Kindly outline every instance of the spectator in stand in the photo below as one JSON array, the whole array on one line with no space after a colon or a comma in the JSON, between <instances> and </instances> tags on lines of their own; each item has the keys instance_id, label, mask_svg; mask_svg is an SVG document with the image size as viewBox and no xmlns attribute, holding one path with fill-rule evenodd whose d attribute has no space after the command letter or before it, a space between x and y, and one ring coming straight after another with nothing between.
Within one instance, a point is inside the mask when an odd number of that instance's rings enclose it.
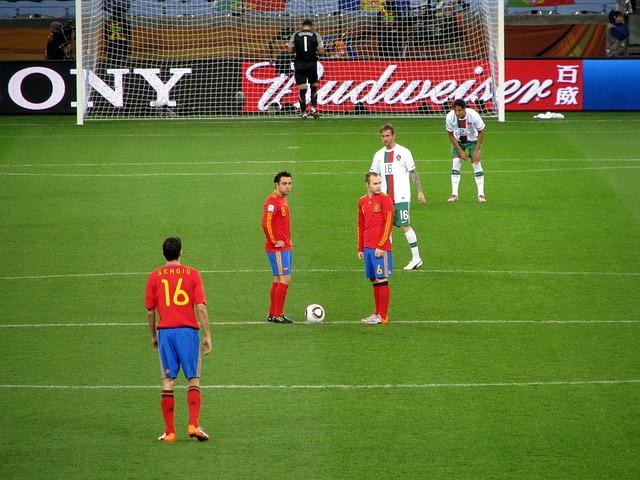
<instances>
[{"instance_id":1,"label":"spectator in stand","mask_svg":"<svg viewBox=\"0 0 640 480\"><path fill-rule=\"evenodd\" d=\"M629 37L629 31L624 22L624 18L621 12L617 10L613 10L609 12L609 20L607 36L607 47L606 49L607 57L613 57L626 55L627 44Z\"/></svg>"},{"instance_id":2,"label":"spectator in stand","mask_svg":"<svg viewBox=\"0 0 640 480\"><path fill-rule=\"evenodd\" d=\"M293 72L292 66L293 56L288 50L288 41L292 34L292 28L285 26L280 29L279 33L278 33L272 37L268 44L269 57L270 63L274 65L277 75L291 75Z\"/></svg>"},{"instance_id":3,"label":"spectator in stand","mask_svg":"<svg viewBox=\"0 0 640 480\"><path fill-rule=\"evenodd\" d=\"M401 11L399 5L399 0L388 0L382 4L379 13L379 55L382 57L399 57L403 56L404 50L404 15Z\"/></svg>"},{"instance_id":4,"label":"spectator in stand","mask_svg":"<svg viewBox=\"0 0 640 480\"><path fill-rule=\"evenodd\" d=\"M105 44L107 57L110 65L117 66L123 64L128 59L129 53L129 41L131 34L129 22L127 18L128 8L128 3L121 0L114 0L105 4L107 15L105 18L106 24L105 32L106 40Z\"/></svg>"},{"instance_id":5,"label":"spectator in stand","mask_svg":"<svg viewBox=\"0 0 640 480\"><path fill-rule=\"evenodd\" d=\"M246 13L280 13L284 12L286 4L286 0L246 0L244 3L244 8Z\"/></svg>"},{"instance_id":6,"label":"spectator in stand","mask_svg":"<svg viewBox=\"0 0 640 480\"><path fill-rule=\"evenodd\" d=\"M323 38L324 47L326 52L326 56L329 57L339 58L354 57L356 56L356 51L349 44L345 35L344 34L339 38L335 39L330 35L325 35Z\"/></svg>"}]
</instances>

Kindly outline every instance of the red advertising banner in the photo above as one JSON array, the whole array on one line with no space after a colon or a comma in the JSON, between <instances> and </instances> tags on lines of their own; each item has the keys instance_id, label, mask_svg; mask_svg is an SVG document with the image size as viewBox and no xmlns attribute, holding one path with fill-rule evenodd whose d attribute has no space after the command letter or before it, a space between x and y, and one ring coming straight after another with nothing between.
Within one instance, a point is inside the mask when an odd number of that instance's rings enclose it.
<instances>
[{"instance_id":1,"label":"red advertising banner","mask_svg":"<svg viewBox=\"0 0 640 480\"><path fill-rule=\"evenodd\" d=\"M323 111L349 111L416 112L422 109L437 110L445 108L453 98L463 98L472 104L484 103L487 108L492 108L494 93L487 62L470 60L438 61L399 60L395 61L343 61L329 60L319 63L318 103ZM582 110L582 61L542 60L530 61L511 60L506 62L505 98L507 110ZM274 65L267 62L243 62L242 94L245 98L243 112L264 112L298 105L298 95L292 73L277 73Z\"/></svg>"},{"instance_id":2,"label":"red advertising banner","mask_svg":"<svg viewBox=\"0 0 640 480\"><path fill-rule=\"evenodd\" d=\"M506 110L510 111L527 110L583 110L583 60L565 60L507 60L505 67L505 96Z\"/></svg>"}]
</instances>

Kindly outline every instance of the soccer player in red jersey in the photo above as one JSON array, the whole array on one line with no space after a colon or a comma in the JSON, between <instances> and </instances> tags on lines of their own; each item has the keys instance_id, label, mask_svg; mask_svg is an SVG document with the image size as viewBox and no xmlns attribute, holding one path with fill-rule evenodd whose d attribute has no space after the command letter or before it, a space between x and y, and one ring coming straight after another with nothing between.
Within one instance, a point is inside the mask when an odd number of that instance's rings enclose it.
<instances>
[{"instance_id":1,"label":"soccer player in red jersey","mask_svg":"<svg viewBox=\"0 0 640 480\"><path fill-rule=\"evenodd\" d=\"M284 315L284 307L292 273L292 266L290 222L290 212L286 197L290 193L292 185L292 178L290 173L284 171L276 174L274 178L275 191L266 198L263 207L262 227L265 235L265 251L268 257L274 277L270 292L270 304L267 321L277 323L292 323L292 321Z\"/></svg>"},{"instance_id":2,"label":"soccer player in red jersey","mask_svg":"<svg viewBox=\"0 0 640 480\"><path fill-rule=\"evenodd\" d=\"M365 276L372 282L375 305L375 312L361 321L366 324L386 324L388 320L388 310L390 298L390 291L388 280L392 275L392 246L390 237L394 218L394 204L391 197L381 192L381 176L374 172L368 172L365 177L365 182L367 189L367 194L360 198L358 204L358 259L364 260L365 270Z\"/></svg>"},{"instance_id":3,"label":"soccer player in red jersey","mask_svg":"<svg viewBox=\"0 0 640 480\"><path fill-rule=\"evenodd\" d=\"M212 341L206 305L206 296L199 270L181 264L182 249L180 238L172 237L165 240L162 249L167 264L154 270L148 277L145 303L147 310L147 316L153 347L159 352L162 371L162 393L161 404L165 425L165 432L157 440L169 443L176 442L174 415L174 388L175 380L181 367L188 382L187 400L189 411L188 435L200 441L207 441L209 437L199 426L199 419L201 403L200 383L201 363L200 351L206 355L212 350ZM199 322L204 332L200 349ZM160 320L156 323L156 311ZM197 311L198 321L193 308Z\"/></svg>"}]
</instances>

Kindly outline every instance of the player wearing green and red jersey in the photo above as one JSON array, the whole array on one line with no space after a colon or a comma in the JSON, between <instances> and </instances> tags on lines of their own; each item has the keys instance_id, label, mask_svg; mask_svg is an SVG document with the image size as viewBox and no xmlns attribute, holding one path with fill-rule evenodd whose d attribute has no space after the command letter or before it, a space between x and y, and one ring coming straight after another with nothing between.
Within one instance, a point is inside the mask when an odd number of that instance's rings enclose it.
<instances>
[{"instance_id":1,"label":"player wearing green and red jersey","mask_svg":"<svg viewBox=\"0 0 640 480\"><path fill-rule=\"evenodd\" d=\"M201 405L200 378L201 367L199 326L205 331L202 340L202 352L206 355L212 350L212 343L206 303L206 296L199 271L180 262L182 251L180 239L176 237L166 238L163 244L163 253L167 264L156 269L149 275L146 288L145 303L147 310L147 316L153 347L159 352L162 370L162 393L161 404L165 425L165 432L157 440L169 443L176 442L174 415L174 383L181 367L188 382L187 400L189 409L188 435L201 441L206 441L210 437L199 427L199 418ZM159 315L159 321L156 321L156 311ZM197 309L197 319L193 309Z\"/></svg>"},{"instance_id":2,"label":"player wearing green and red jersey","mask_svg":"<svg viewBox=\"0 0 640 480\"><path fill-rule=\"evenodd\" d=\"M403 270L413 270L423 266L423 261L420 255L417 236L411 225L410 216L411 187L410 180L412 180L417 193L419 203L424 204L426 200L411 151L405 147L396 143L396 134L395 127L390 124L385 124L380 129L380 136L384 147L375 153L369 170L382 176L382 192L390 195L394 203L394 225L403 232L409 245L412 256L411 261L405 266Z\"/></svg>"}]
</instances>

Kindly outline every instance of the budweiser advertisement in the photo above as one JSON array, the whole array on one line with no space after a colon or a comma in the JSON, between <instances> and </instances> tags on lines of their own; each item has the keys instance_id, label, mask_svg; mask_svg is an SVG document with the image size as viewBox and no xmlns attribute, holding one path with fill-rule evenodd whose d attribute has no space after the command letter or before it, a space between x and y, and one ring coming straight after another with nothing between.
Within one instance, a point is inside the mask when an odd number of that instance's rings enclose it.
<instances>
[{"instance_id":1,"label":"budweiser advertisement","mask_svg":"<svg viewBox=\"0 0 640 480\"><path fill-rule=\"evenodd\" d=\"M318 103L324 111L358 111L417 112L421 109L440 110L455 98L464 98L472 103L482 102L486 108L493 108L494 88L487 62L466 60L450 61L324 61L319 63ZM505 99L508 110L582 110L582 61L534 61L506 61ZM242 92L245 99L243 112L261 112L298 105L298 96L292 71L278 73L275 66L268 62L244 62L243 67Z\"/></svg>"}]
</instances>

